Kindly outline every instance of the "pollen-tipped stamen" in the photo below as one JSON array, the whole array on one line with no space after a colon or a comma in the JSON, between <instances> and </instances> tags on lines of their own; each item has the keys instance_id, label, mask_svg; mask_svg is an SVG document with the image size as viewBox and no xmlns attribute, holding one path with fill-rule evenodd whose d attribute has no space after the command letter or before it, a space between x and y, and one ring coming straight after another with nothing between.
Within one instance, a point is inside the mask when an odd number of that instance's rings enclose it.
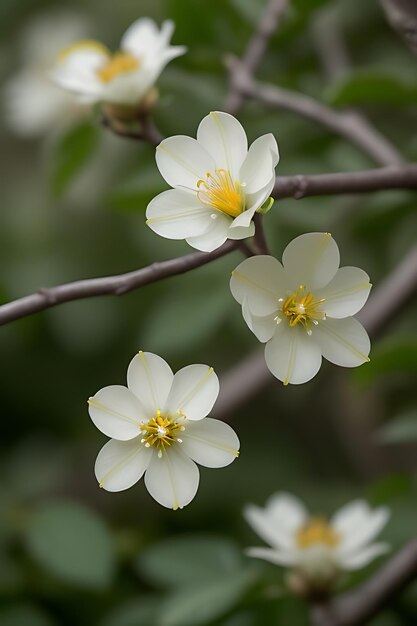
<instances>
[{"instance_id":1,"label":"pollen-tipped stamen","mask_svg":"<svg viewBox=\"0 0 417 626\"><path fill-rule=\"evenodd\" d=\"M204 204L214 208L234 218L241 214L244 210L244 197L241 182L233 180L229 170L219 169L213 174L207 171L205 180L200 178L197 183L197 198Z\"/></svg>"}]
</instances>

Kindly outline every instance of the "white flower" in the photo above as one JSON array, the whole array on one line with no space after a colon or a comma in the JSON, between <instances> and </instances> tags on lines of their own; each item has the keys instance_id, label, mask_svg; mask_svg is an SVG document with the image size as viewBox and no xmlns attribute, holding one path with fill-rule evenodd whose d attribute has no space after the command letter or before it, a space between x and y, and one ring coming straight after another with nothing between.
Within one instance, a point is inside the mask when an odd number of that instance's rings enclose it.
<instances>
[{"instance_id":1,"label":"white flower","mask_svg":"<svg viewBox=\"0 0 417 626\"><path fill-rule=\"evenodd\" d=\"M193 247L202 251L213 251L228 239L242 239L253 235L255 230L252 219L256 210L262 206L271 194L275 180L275 169L279 158L277 144L272 134L263 135L253 142L249 149L245 131L237 119L225 112L211 112L199 124L196 140L187 136L175 136L163 140L156 150L156 161L159 169L166 182L174 189L163 192L151 201L147 208L147 224L158 234L169 239L185 239Z\"/></svg>"},{"instance_id":2,"label":"white flower","mask_svg":"<svg viewBox=\"0 0 417 626\"><path fill-rule=\"evenodd\" d=\"M338 247L329 233L309 233L297 237L284 249L283 264L271 256L257 256L246 259L232 272L231 291L236 300L241 303L243 316L248 326L261 342L267 342L265 350L266 363L272 374L285 383L302 384L315 376L321 366L322 356L333 363L346 367L355 367L369 361L370 340L363 326L351 316L358 312L366 302L371 286L368 275L361 269L354 267L339 267L340 257Z\"/></svg>"},{"instance_id":3,"label":"white flower","mask_svg":"<svg viewBox=\"0 0 417 626\"><path fill-rule=\"evenodd\" d=\"M100 43L92 40L79 41L62 50L51 76L58 85L74 93L84 102L93 103L102 102L107 104L133 106L138 105L154 84L165 66L173 59L185 53L186 47L169 45L174 29L174 23L166 20L159 31L154 21L149 18L141 18L134 22L123 35L120 46L120 51L112 55L108 49Z\"/></svg>"},{"instance_id":4,"label":"white flower","mask_svg":"<svg viewBox=\"0 0 417 626\"><path fill-rule=\"evenodd\" d=\"M4 89L5 121L10 130L14 133L25 138L36 137L67 123L85 113L85 107L75 103L73 98L51 82L48 74L51 68L51 61L63 46L80 37L84 36L88 25L82 16L66 11L46 13L31 23L23 34L20 47L21 51L22 69L14 74L6 84Z\"/></svg>"},{"instance_id":5,"label":"white flower","mask_svg":"<svg viewBox=\"0 0 417 626\"><path fill-rule=\"evenodd\" d=\"M147 489L154 499L165 507L176 509L185 506L194 498L199 484L199 471L195 462L207 467L223 467L229 464L238 456L239 440L231 427L223 422L206 417L211 410L218 395L219 385L218 379L212 368L205 365L191 365L183 368L174 375L168 364L160 357L151 353L139 352L130 363L127 373L127 387L116 385L105 387L88 400L89 414L96 427L112 439L99 452L95 466L95 473L101 487L109 491L120 491L131 487L145 474L144 480Z\"/></svg>"},{"instance_id":6,"label":"white flower","mask_svg":"<svg viewBox=\"0 0 417 626\"><path fill-rule=\"evenodd\" d=\"M357 500L345 505L331 517L329 521L321 517L311 517L302 503L295 497L286 493L277 493L269 498L264 509L251 504L244 509L244 516L253 529L272 548L251 548L246 551L249 556L264 559L275 564L291 568L302 575L312 584L319 585L334 582L337 572L360 569L377 557L387 552L390 548L387 543L371 543L387 523L390 514L389 509L382 507L372 510L365 501Z\"/></svg>"}]
</instances>

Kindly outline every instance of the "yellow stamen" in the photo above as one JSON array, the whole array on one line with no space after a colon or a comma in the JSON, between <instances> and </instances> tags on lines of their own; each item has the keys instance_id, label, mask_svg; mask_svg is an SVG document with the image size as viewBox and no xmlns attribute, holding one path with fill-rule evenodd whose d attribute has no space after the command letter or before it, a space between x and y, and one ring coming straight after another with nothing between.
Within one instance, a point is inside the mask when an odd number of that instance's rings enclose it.
<instances>
[{"instance_id":1,"label":"yellow stamen","mask_svg":"<svg viewBox=\"0 0 417 626\"><path fill-rule=\"evenodd\" d=\"M91 51L99 53L105 56L110 56L110 51L102 44L94 40L89 40L81 40L74 42L67 46L62 49L59 53L58 57L58 61L62 62L71 55L76 52L81 51Z\"/></svg>"},{"instance_id":2,"label":"yellow stamen","mask_svg":"<svg viewBox=\"0 0 417 626\"><path fill-rule=\"evenodd\" d=\"M300 323L305 329L310 336L311 334L311 322L318 324L317 320L322 320L326 319L326 313L318 309L325 299L316 300L311 292L306 292L306 288L303 284L283 302L282 308L282 312L288 319L290 327L293 327Z\"/></svg>"},{"instance_id":3,"label":"yellow stamen","mask_svg":"<svg viewBox=\"0 0 417 626\"><path fill-rule=\"evenodd\" d=\"M106 83L111 81L122 74L128 73L136 70L140 67L140 62L138 58L129 53L118 52L111 57L104 66L97 71L97 73L101 81Z\"/></svg>"},{"instance_id":4,"label":"yellow stamen","mask_svg":"<svg viewBox=\"0 0 417 626\"><path fill-rule=\"evenodd\" d=\"M331 527L324 518L316 517L318 518L313 518L302 528L296 533L296 542L298 547L304 549L317 545L324 545L332 548L337 546L340 542L341 538L339 534L331 528Z\"/></svg>"},{"instance_id":5,"label":"yellow stamen","mask_svg":"<svg viewBox=\"0 0 417 626\"><path fill-rule=\"evenodd\" d=\"M229 171L222 169L217 169L214 174L207 172L205 181L202 179L198 180L197 185L198 190L197 195L200 201L204 204L212 207L234 218L241 214L245 209L245 202L241 184L237 181L233 180Z\"/></svg>"},{"instance_id":6,"label":"yellow stamen","mask_svg":"<svg viewBox=\"0 0 417 626\"><path fill-rule=\"evenodd\" d=\"M158 456L161 457L166 447L169 447L176 442L183 443L179 434L185 430L184 421L186 420L181 416L178 420L168 415L164 415L158 410L153 418L144 424L140 424L140 432L143 436L141 441L147 448L152 447L158 448Z\"/></svg>"}]
</instances>

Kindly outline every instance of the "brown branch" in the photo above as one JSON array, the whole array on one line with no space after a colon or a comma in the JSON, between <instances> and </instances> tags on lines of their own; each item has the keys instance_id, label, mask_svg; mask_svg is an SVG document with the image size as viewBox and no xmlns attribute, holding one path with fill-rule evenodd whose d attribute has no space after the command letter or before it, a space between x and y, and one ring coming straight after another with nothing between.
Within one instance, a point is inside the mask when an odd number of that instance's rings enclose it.
<instances>
[{"instance_id":1,"label":"brown branch","mask_svg":"<svg viewBox=\"0 0 417 626\"><path fill-rule=\"evenodd\" d=\"M124 138L128 138L137 141L144 141L155 147L162 141L163 137L149 116L140 118L140 129L133 129L126 125L118 119L103 114L101 118L101 124L115 134Z\"/></svg>"},{"instance_id":2,"label":"brown branch","mask_svg":"<svg viewBox=\"0 0 417 626\"><path fill-rule=\"evenodd\" d=\"M277 28L280 20L288 4L288 0L269 0L263 12L253 35L240 62L244 66L246 71L250 76L254 75L265 53L269 40ZM239 88L235 85L233 71L230 76L230 80L231 88L225 104L225 110L235 115L242 106L244 98Z\"/></svg>"},{"instance_id":3,"label":"brown branch","mask_svg":"<svg viewBox=\"0 0 417 626\"><path fill-rule=\"evenodd\" d=\"M410 164L402 166L393 166L356 172L309 175L282 176L277 178L272 196L279 198L286 198L291 197L297 199L309 196L313 196L333 194L345 194L360 193L397 188L410 189L417 189L417 164Z\"/></svg>"},{"instance_id":4,"label":"brown branch","mask_svg":"<svg viewBox=\"0 0 417 626\"><path fill-rule=\"evenodd\" d=\"M395 555L370 578L359 587L338 596L331 602L313 607L311 614L312 626L360 626L379 613L389 602L412 582L417 576L417 539L414 539Z\"/></svg>"},{"instance_id":5,"label":"brown branch","mask_svg":"<svg viewBox=\"0 0 417 626\"><path fill-rule=\"evenodd\" d=\"M391 25L405 40L408 46L413 53L417 56L417 5L415 0L379 0L382 6L387 18Z\"/></svg>"},{"instance_id":6,"label":"brown branch","mask_svg":"<svg viewBox=\"0 0 417 626\"><path fill-rule=\"evenodd\" d=\"M0 306L0 325L22 318L65 302L103 295L121 295L150 283L158 281L167 277L184 273L208 263L227 254L238 247L237 242L227 241L224 245L210 253L198 252L170 260L154 263L146 267L120 275L81 280L43 289L24 297Z\"/></svg>"},{"instance_id":7,"label":"brown branch","mask_svg":"<svg viewBox=\"0 0 417 626\"><path fill-rule=\"evenodd\" d=\"M313 121L343 137L353 144L379 165L396 164L401 164L403 159L399 152L376 130L359 121L356 113L349 111L337 111L309 96L273 85L255 82L241 62L236 59L229 59L228 64L233 77L235 87L240 91L241 95L257 100L268 106L282 108L300 115Z\"/></svg>"},{"instance_id":8,"label":"brown branch","mask_svg":"<svg viewBox=\"0 0 417 626\"><path fill-rule=\"evenodd\" d=\"M255 224L255 242L258 254L269 254L269 250L265 232L263 222L264 216L258 213L255 213L253 220Z\"/></svg>"}]
</instances>

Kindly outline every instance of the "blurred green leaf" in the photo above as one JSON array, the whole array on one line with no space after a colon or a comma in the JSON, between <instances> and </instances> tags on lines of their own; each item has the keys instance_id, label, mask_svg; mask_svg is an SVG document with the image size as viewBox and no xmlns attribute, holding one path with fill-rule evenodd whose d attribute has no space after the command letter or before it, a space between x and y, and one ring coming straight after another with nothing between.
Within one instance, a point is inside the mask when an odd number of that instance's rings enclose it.
<instances>
[{"instance_id":1,"label":"blurred green leaf","mask_svg":"<svg viewBox=\"0 0 417 626\"><path fill-rule=\"evenodd\" d=\"M328 102L335 106L345 106L371 104L408 105L413 105L417 103L417 83L413 84L406 82L395 75L385 74L374 69L374 71L359 71L339 79L327 89L325 95Z\"/></svg>"},{"instance_id":2,"label":"blurred green leaf","mask_svg":"<svg viewBox=\"0 0 417 626\"><path fill-rule=\"evenodd\" d=\"M94 150L98 143L99 131L95 124L85 122L80 125L72 129L64 135L55 147L55 151L52 174L52 187L54 194L59 195L63 194L74 178L92 155Z\"/></svg>"},{"instance_id":3,"label":"blurred green leaf","mask_svg":"<svg viewBox=\"0 0 417 626\"><path fill-rule=\"evenodd\" d=\"M1 626L53 626L55 623L49 616L36 606L32 605L19 603L4 609L0 611L0 622Z\"/></svg>"},{"instance_id":4,"label":"blurred green leaf","mask_svg":"<svg viewBox=\"0 0 417 626\"><path fill-rule=\"evenodd\" d=\"M372 351L370 362L355 371L354 375L362 382L368 383L379 376L387 374L404 373L413 374L417 373L417 341L402 339L394 343L379 345Z\"/></svg>"},{"instance_id":5,"label":"blurred green leaf","mask_svg":"<svg viewBox=\"0 0 417 626\"><path fill-rule=\"evenodd\" d=\"M225 538L208 535L186 535L166 539L149 547L138 556L135 563L136 570L150 583L161 587L179 587L215 579L219 576L231 574L239 570L242 564L241 552L235 543Z\"/></svg>"},{"instance_id":6,"label":"blurred green leaf","mask_svg":"<svg viewBox=\"0 0 417 626\"><path fill-rule=\"evenodd\" d=\"M39 507L31 517L26 530L26 543L31 554L51 575L60 579L65 582L90 588L102 589L108 586L113 577L115 565L115 558L111 536L103 522L95 513L81 505L69 502L52 502Z\"/></svg>"},{"instance_id":7,"label":"blurred green leaf","mask_svg":"<svg viewBox=\"0 0 417 626\"><path fill-rule=\"evenodd\" d=\"M157 616L161 603L161 598L157 596L145 596L132 599L117 607L108 614L100 624L100 626L149 626L157 623Z\"/></svg>"},{"instance_id":8,"label":"blurred green leaf","mask_svg":"<svg viewBox=\"0 0 417 626\"><path fill-rule=\"evenodd\" d=\"M371 486L368 491L370 503L374 506L378 506L387 503L394 499L402 496L411 495L413 484L412 478L407 473L394 473L383 477Z\"/></svg>"},{"instance_id":9,"label":"blurred green leaf","mask_svg":"<svg viewBox=\"0 0 417 626\"><path fill-rule=\"evenodd\" d=\"M203 581L199 584L190 584L179 589L166 600L162 607L158 626L196 626L209 623L231 610L254 583L258 577L257 570L253 568L245 568L227 575L219 575L214 579Z\"/></svg>"},{"instance_id":10,"label":"blurred green leaf","mask_svg":"<svg viewBox=\"0 0 417 626\"><path fill-rule=\"evenodd\" d=\"M417 442L417 409L411 409L402 413L378 430L376 437L378 442L384 444L400 443Z\"/></svg>"}]
</instances>

